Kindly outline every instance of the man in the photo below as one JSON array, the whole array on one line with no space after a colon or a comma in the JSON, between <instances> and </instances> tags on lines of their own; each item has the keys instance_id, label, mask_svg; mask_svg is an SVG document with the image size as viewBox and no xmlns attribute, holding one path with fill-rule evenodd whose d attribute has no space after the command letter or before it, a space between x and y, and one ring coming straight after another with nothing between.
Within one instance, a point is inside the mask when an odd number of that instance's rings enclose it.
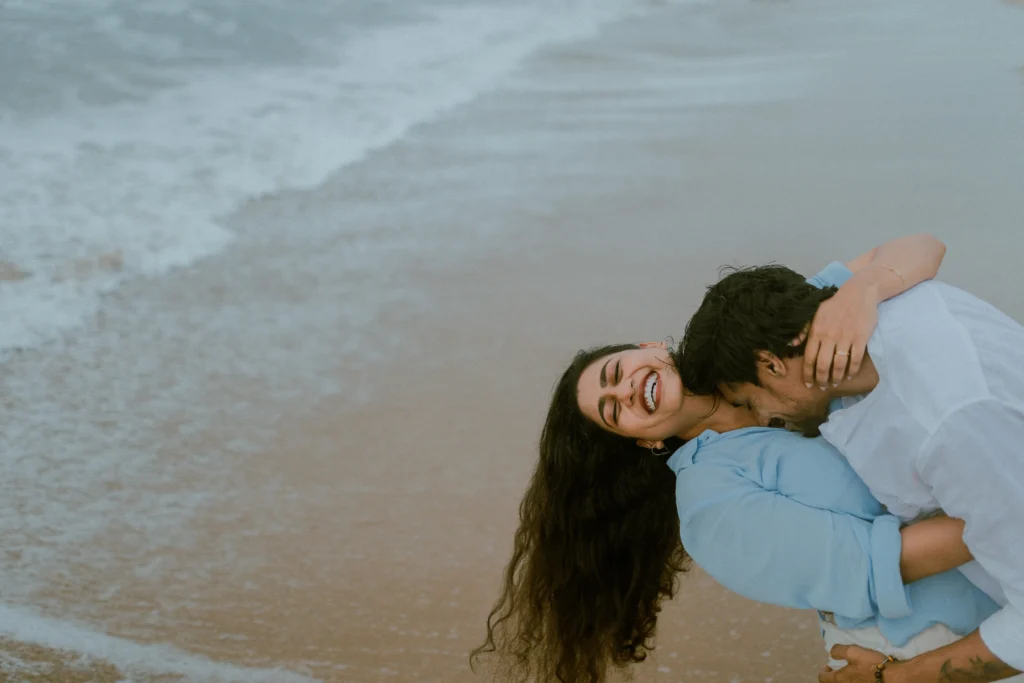
<instances>
[{"instance_id":1,"label":"man","mask_svg":"<svg viewBox=\"0 0 1024 683\"><path fill-rule=\"evenodd\" d=\"M784 267L768 266L733 272L711 288L688 326L677 359L684 386L695 393L721 392L729 402L754 408L763 424L780 420L809 434L819 432L844 454L878 499L906 521L939 509L965 520L964 540L977 560L961 570L1004 607L968 637L907 661L886 663L881 675L886 683L1001 680L1024 671L1024 328L986 303L954 287L928 281L879 306L877 327L853 377L844 376L851 358L864 352L852 341L826 340L822 349L805 350L801 341L820 304L836 291L814 288L800 275ZM850 662L846 668L819 674L823 683L876 682L876 668L885 657L861 648L836 646L831 656ZM811 363L804 377L805 354L826 360L817 370ZM877 264L896 284L904 275L883 264Z\"/></svg>"}]
</instances>

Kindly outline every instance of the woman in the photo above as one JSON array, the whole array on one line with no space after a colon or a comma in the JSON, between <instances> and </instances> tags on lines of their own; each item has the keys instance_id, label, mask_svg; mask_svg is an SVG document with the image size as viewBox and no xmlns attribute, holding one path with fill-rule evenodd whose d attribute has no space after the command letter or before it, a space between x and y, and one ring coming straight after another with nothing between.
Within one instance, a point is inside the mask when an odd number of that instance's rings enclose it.
<instances>
[{"instance_id":1,"label":"woman","mask_svg":"<svg viewBox=\"0 0 1024 683\"><path fill-rule=\"evenodd\" d=\"M499 600L488 619L488 639L472 656L498 650L510 678L594 682L604 680L609 664L620 666L643 660L651 646L661 599L674 595L677 575L686 569L690 555L721 583L754 599L830 612L837 626L881 628L897 644L938 623L966 633L996 609L994 604L956 573L937 574L969 560L955 520L938 519L900 530L837 453L823 440L805 440L784 431L758 428L748 411L722 403L717 397L686 394L664 344L602 347L578 354L557 384L540 441L540 460L520 509L521 522ZM829 375L816 373L822 364L837 382L854 371L876 321L872 314L877 303L935 275L945 249L935 238L920 236L890 242L847 264L854 273L816 317L806 343L828 361L808 368L809 377L823 382ZM785 553L761 552L752 563L744 545L761 537L789 543ZM839 283L846 271L836 263L817 278L820 287ZM835 359L836 342L855 351L850 359ZM930 576L904 590L902 583ZM679 475L678 487L666 463ZM687 446L667 457L683 441Z\"/></svg>"}]
</instances>

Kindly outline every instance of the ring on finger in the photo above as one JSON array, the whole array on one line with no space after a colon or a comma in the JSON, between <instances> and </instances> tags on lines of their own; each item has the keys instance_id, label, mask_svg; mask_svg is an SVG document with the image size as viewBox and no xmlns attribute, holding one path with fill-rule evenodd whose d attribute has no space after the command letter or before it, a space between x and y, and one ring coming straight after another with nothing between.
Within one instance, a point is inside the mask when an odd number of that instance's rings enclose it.
<instances>
[{"instance_id":1,"label":"ring on finger","mask_svg":"<svg viewBox=\"0 0 1024 683\"><path fill-rule=\"evenodd\" d=\"M835 355L840 356L846 356L850 355L848 351L838 351L838 350L834 352Z\"/></svg>"}]
</instances>

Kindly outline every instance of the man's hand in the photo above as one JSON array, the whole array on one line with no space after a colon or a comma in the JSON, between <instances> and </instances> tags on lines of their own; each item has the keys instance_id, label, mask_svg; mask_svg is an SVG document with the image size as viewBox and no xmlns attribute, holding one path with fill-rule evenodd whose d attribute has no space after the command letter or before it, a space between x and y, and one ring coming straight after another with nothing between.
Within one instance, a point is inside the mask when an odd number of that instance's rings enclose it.
<instances>
[{"instance_id":1,"label":"man's hand","mask_svg":"<svg viewBox=\"0 0 1024 683\"><path fill-rule=\"evenodd\" d=\"M883 683L988 683L1015 676L1021 672L1004 663L991 653L976 630L971 635L944 647L921 654L911 659L889 664L884 668ZM886 658L883 654L856 646L836 645L829 651L833 660L846 660L849 664L841 669L833 671L826 665L818 674L819 683L876 683L875 673L877 665Z\"/></svg>"},{"instance_id":2,"label":"man's hand","mask_svg":"<svg viewBox=\"0 0 1024 683\"><path fill-rule=\"evenodd\" d=\"M887 658L881 653L856 646L842 645L834 645L829 653L833 660L844 660L848 662L846 667L834 671L827 665L819 672L818 679L819 683L876 683L877 679L875 675L877 665ZM885 669L886 673L895 664L889 664Z\"/></svg>"}]
</instances>

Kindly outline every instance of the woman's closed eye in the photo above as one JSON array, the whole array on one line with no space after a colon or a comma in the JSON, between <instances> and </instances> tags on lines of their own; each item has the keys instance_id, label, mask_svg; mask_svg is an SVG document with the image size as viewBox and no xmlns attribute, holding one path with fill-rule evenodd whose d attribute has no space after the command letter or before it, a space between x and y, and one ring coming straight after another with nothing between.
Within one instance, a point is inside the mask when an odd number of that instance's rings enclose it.
<instances>
[{"instance_id":1,"label":"woman's closed eye","mask_svg":"<svg viewBox=\"0 0 1024 683\"><path fill-rule=\"evenodd\" d=\"M618 426L620 411L620 402L615 398L610 398L611 407L610 410L605 410L606 399L602 397L599 403L598 410L602 420L609 426ZM608 417L604 417L607 413Z\"/></svg>"},{"instance_id":2,"label":"woman's closed eye","mask_svg":"<svg viewBox=\"0 0 1024 683\"><path fill-rule=\"evenodd\" d=\"M612 406L612 410L611 421L613 425L618 426L621 408L619 400L615 399ZM612 374L612 384L617 386L622 379L621 364L619 360L616 360L616 364Z\"/></svg>"}]
</instances>

